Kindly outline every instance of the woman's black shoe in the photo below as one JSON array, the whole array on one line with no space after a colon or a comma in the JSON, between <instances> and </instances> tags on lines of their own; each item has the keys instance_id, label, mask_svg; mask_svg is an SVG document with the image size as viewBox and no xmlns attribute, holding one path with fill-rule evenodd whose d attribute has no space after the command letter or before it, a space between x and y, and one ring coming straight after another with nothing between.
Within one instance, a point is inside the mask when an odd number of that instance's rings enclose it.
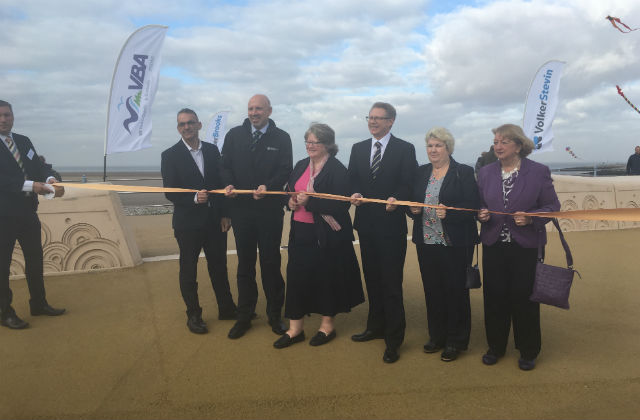
<instances>
[{"instance_id":1,"label":"woman's black shoe","mask_svg":"<svg viewBox=\"0 0 640 420\"><path fill-rule=\"evenodd\" d=\"M325 344L329 342L336 337L336 333L334 329L332 332L328 334L328 335L321 331L318 331L312 338L309 343L312 346L319 346Z\"/></svg>"},{"instance_id":2,"label":"woman's black shoe","mask_svg":"<svg viewBox=\"0 0 640 420\"><path fill-rule=\"evenodd\" d=\"M305 336L304 331L292 338L286 333L279 338L279 339L274 342L273 346L278 349L289 347L291 345L305 340Z\"/></svg>"}]
</instances>

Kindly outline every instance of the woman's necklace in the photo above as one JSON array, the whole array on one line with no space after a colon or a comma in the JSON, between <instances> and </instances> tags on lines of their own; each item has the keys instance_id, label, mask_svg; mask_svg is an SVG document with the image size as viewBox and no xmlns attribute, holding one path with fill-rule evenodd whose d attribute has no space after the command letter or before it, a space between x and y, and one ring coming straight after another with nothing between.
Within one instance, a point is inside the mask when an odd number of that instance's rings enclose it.
<instances>
[{"instance_id":1,"label":"woman's necklace","mask_svg":"<svg viewBox=\"0 0 640 420\"><path fill-rule=\"evenodd\" d=\"M501 167L502 171L502 178L505 179L509 177L515 172L519 170L521 161L519 158L517 161L510 170L506 170L504 166Z\"/></svg>"}]
</instances>

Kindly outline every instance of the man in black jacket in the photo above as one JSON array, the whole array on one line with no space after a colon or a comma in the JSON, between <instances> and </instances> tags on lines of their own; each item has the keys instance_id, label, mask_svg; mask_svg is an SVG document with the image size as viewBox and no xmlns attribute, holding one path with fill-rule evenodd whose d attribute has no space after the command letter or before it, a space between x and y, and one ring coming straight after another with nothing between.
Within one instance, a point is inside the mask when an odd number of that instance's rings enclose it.
<instances>
[{"instance_id":1,"label":"man in black jacket","mask_svg":"<svg viewBox=\"0 0 640 420\"><path fill-rule=\"evenodd\" d=\"M627 175L640 175L640 146L635 146L635 153L629 157L626 168Z\"/></svg>"},{"instance_id":2,"label":"man in black jacket","mask_svg":"<svg viewBox=\"0 0 640 420\"><path fill-rule=\"evenodd\" d=\"M270 326L275 334L282 335L287 330L281 319L281 312L284 301L284 282L280 268L281 262L280 247L282 234L285 197L278 195L271 196L263 194L268 191L283 191L292 169L292 146L289 134L278 128L269 117L272 112L270 101L265 95L254 95L248 103L248 117L241 126L235 127L228 132L225 138L222 154L224 181L226 186L226 195L233 198L228 200L238 256L237 280L238 284L238 320L229 332L229 338L234 339L242 337L250 327L258 296L256 280L256 247L259 251L262 283L267 302L267 314ZM254 190L253 195L235 194L236 190Z\"/></svg>"},{"instance_id":3,"label":"man in black jacket","mask_svg":"<svg viewBox=\"0 0 640 420\"><path fill-rule=\"evenodd\" d=\"M172 224L180 252L180 266L179 279L181 292L187 308L187 326L192 333L201 334L208 332L207 325L202 319L202 309L199 304L196 279L199 254L203 248L207 261L208 270L217 301L220 319L236 319L236 306L232 299L228 280L226 256L227 248L227 232L230 227L230 219L225 217L224 200L222 196L208 193L208 190L223 188L220 170L220 157L217 146L199 140L198 133L202 126L195 112L186 108L179 111L177 118L177 128L182 137L176 144L161 154L161 169L164 187L196 189L198 193L164 193L174 205Z\"/></svg>"},{"instance_id":4,"label":"man in black jacket","mask_svg":"<svg viewBox=\"0 0 640 420\"><path fill-rule=\"evenodd\" d=\"M352 148L348 169L352 191L352 203L357 206L355 215L354 226L359 235L362 264L369 302L369 313L365 332L351 336L353 341L362 342L380 338L385 338L386 349L383 355L383 362L393 363L399 359L398 349L404 340L405 322L402 287L403 271L407 245L407 226L405 212L394 205L393 201L409 199L417 164L414 145L395 137L390 132L397 113L389 103L376 102L372 107L367 118L371 138L355 144ZM388 204L368 203L361 204L362 197L388 200Z\"/></svg>"},{"instance_id":5,"label":"man in black jacket","mask_svg":"<svg viewBox=\"0 0 640 420\"><path fill-rule=\"evenodd\" d=\"M10 264L16 240L18 241L24 254L26 278L30 295L30 315L58 316L63 314L65 310L51 307L46 299L43 275L43 251L41 241L41 225L37 214L38 200L37 195L48 195L54 188L56 197L63 196L64 188L47 185L57 182L50 168L44 165L38 156L29 138L12 132L14 117L11 104L0 99L0 184L0 324L11 329L22 329L28 327L28 323L19 318L11 305L13 296L9 283Z\"/></svg>"}]
</instances>

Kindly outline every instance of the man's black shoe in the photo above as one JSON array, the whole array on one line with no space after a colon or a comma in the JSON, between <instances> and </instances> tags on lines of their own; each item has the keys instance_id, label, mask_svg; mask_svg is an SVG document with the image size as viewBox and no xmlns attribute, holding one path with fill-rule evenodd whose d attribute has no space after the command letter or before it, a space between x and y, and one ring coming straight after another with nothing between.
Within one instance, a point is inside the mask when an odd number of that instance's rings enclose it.
<instances>
[{"instance_id":1,"label":"man's black shoe","mask_svg":"<svg viewBox=\"0 0 640 420\"><path fill-rule=\"evenodd\" d=\"M437 344L433 341L429 340L423 347L424 352L427 353L435 353L442 349L442 346L441 346Z\"/></svg>"},{"instance_id":2,"label":"man's black shoe","mask_svg":"<svg viewBox=\"0 0 640 420\"><path fill-rule=\"evenodd\" d=\"M47 316L57 316L61 315L65 313L66 309L57 309L52 307L48 304L38 307L32 307L30 311L31 315L34 316L46 315Z\"/></svg>"},{"instance_id":3,"label":"man's black shoe","mask_svg":"<svg viewBox=\"0 0 640 420\"><path fill-rule=\"evenodd\" d=\"M370 341L376 339L380 339L384 338L384 334L378 334L370 330L365 330L364 332L357 334L351 335L351 339L356 342L363 342Z\"/></svg>"},{"instance_id":4,"label":"man's black shoe","mask_svg":"<svg viewBox=\"0 0 640 420\"><path fill-rule=\"evenodd\" d=\"M383 357L383 361L390 364L396 362L399 358L400 357L396 350L394 350L387 348L384 353Z\"/></svg>"},{"instance_id":5,"label":"man's black shoe","mask_svg":"<svg viewBox=\"0 0 640 420\"><path fill-rule=\"evenodd\" d=\"M28 323L19 318L16 314L12 314L0 320L0 324L11 329L23 329L28 327L29 325Z\"/></svg>"},{"instance_id":6,"label":"man's black shoe","mask_svg":"<svg viewBox=\"0 0 640 420\"><path fill-rule=\"evenodd\" d=\"M237 321L234 325L230 330L228 334L228 338L233 339L237 339L243 336L251 327L251 323L249 322Z\"/></svg>"},{"instance_id":7,"label":"man's black shoe","mask_svg":"<svg viewBox=\"0 0 640 420\"><path fill-rule=\"evenodd\" d=\"M447 362L453 361L457 359L459 353L457 349L456 348L451 346L446 346L441 355L441 360Z\"/></svg>"},{"instance_id":8,"label":"man's black shoe","mask_svg":"<svg viewBox=\"0 0 640 420\"><path fill-rule=\"evenodd\" d=\"M287 329L287 328L281 318L273 318L269 320L269 324L271 327L273 332L278 335L282 335L286 333Z\"/></svg>"},{"instance_id":9,"label":"man's black shoe","mask_svg":"<svg viewBox=\"0 0 640 420\"><path fill-rule=\"evenodd\" d=\"M201 317L196 315L193 315L188 318L187 325L189 329L192 333L199 334L204 334L208 332L206 324Z\"/></svg>"}]
</instances>

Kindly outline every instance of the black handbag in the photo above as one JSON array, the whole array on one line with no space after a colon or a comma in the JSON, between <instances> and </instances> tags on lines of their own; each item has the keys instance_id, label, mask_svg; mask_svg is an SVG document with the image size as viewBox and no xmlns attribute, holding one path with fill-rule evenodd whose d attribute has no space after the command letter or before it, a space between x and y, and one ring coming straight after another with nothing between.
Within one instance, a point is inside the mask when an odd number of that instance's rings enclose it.
<instances>
[{"instance_id":1,"label":"black handbag","mask_svg":"<svg viewBox=\"0 0 640 420\"><path fill-rule=\"evenodd\" d=\"M542 239L540 234L538 246L538 261L537 263L533 291L530 297L531 301L554 306L564 309L569 309L569 295L575 272L581 279L581 275L573 268L573 260L571 252L556 218L551 220L559 233L559 236L566 255L567 264L567 268L544 264L543 249Z\"/></svg>"},{"instance_id":2,"label":"black handbag","mask_svg":"<svg viewBox=\"0 0 640 420\"><path fill-rule=\"evenodd\" d=\"M468 289L473 289L480 288L482 286L480 273L478 265L478 245L477 243L475 249L476 259L476 263L473 265L468 265L466 268L466 280L465 287Z\"/></svg>"}]
</instances>

